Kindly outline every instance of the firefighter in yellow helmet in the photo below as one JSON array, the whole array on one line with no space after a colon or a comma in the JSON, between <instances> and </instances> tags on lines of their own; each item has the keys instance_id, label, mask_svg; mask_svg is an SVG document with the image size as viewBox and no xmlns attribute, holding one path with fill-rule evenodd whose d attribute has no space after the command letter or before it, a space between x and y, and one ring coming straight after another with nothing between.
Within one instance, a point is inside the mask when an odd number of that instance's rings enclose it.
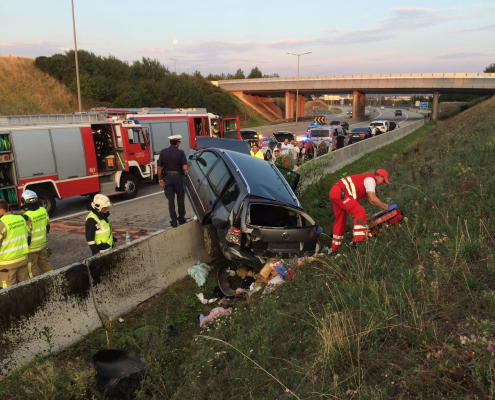
<instances>
[{"instance_id":1,"label":"firefighter in yellow helmet","mask_svg":"<svg viewBox=\"0 0 495 400\"><path fill-rule=\"evenodd\" d=\"M0 279L1 287L4 289L16 283L24 281L29 278L28 269L28 261L29 247L31 232L31 219L27 216L15 215L10 212L9 204L4 200L0 198Z\"/></svg>"},{"instance_id":2,"label":"firefighter in yellow helmet","mask_svg":"<svg viewBox=\"0 0 495 400\"><path fill-rule=\"evenodd\" d=\"M93 255L96 255L108 251L113 247L116 240L113 234L109 218L110 213L108 211L112 204L107 196L100 194L96 194L89 208L90 212L86 219L85 229L86 239Z\"/></svg>"},{"instance_id":3,"label":"firefighter in yellow helmet","mask_svg":"<svg viewBox=\"0 0 495 400\"><path fill-rule=\"evenodd\" d=\"M48 214L45 208L39 205L37 194L33 191L29 190L25 190L21 197L21 201L22 209L21 214L28 216L31 220L31 241L29 247L28 267L29 277L31 278L39 276L39 269L43 273L48 273L54 271L48 259L47 242L47 235L50 229L49 218Z\"/></svg>"}]
</instances>

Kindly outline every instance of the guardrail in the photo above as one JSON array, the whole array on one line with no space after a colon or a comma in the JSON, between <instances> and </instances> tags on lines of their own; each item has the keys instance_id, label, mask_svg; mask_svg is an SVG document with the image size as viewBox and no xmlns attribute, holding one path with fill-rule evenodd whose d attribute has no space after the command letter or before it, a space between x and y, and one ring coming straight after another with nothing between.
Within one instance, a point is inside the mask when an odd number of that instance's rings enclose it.
<instances>
[{"instance_id":1,"label":"guardrail","mask_svg":"<svg viewBox=\"0 0 495 400\"><path fill-rule=\"evenodd\" d=\"M106 321L117 318L127 313L143 302L186 276L187 270L196 261L211 262L204 249L202 226L198 222L193 221L170 230L156 232L149 236L136 240L132 244L119 247L98 257L89 259L86 263L77 263L13 286L0 292L0 377L4 377L30 362L37 355L45 355L58 352L79 342L91 333L104 327Z\"/></svg>"}]
</instances>

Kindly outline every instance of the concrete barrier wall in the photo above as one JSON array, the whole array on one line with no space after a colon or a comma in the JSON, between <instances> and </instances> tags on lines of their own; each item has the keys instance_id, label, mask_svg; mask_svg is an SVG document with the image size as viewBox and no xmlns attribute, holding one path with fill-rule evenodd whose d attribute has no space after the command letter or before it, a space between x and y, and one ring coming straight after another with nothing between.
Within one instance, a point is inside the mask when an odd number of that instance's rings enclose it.
<instances>
[{"instance_id":1,"label":"concrete barrier wall","mask_svg":"<svg viewBox=\"0 0 495 400\"><path fill-rule=\"evenodd\" d=\"M129 312L139 304L187 275L187 269L197 260L209 263L211 259L204 250L202 226L197 222L193 221L171 230L158 232L95 258L89 259L85 264L77 263L0 291L0 377L4 377L28 363L38 354L43 355L60 351L78 342L91 333L103 327L103 322L109 318L114 318Z\"/></svg>"},{"instance_id":2,"label":"concrete barrier wall","mask_svg":"<svg viewBox=\"0 0 495 400\"><path fill-rule=\"evenodd\" d=\"M419 120L402 128L373 137L332 152L320 157L302 165L298 171L300 174L304 175L305 171L309 171L315 163L323 165L324 174L332 173L357 160L367 153L377 149L402 138L413 132L425 124L425 120ZM315 181L310 179L305 179L302 184L302 190ZM317 176L315 179L319 179Z\"/></svg>"}]
</instances>

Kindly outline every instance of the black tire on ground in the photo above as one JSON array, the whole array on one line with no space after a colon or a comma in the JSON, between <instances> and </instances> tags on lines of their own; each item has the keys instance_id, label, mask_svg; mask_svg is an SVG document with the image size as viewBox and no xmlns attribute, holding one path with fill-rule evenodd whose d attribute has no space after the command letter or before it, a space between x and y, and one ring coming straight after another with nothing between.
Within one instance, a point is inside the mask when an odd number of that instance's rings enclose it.
<instances>
[{"instance_id":1,"label":"black tire on ground","mask_svg":"<svg viewBox=\"0 0 495 400\"><path fill-rule=\"evenodd\" d=\"M203 227L204 243L206 252L210 257L214 258L219 256L221 252L218 242L218 239L216 229L212 224L208 224Z\"/></svg>"},{"instance_id":2,"label":"black tire on ground","mask_svg":"<svg viewBox=\"0 0 495 400\"><path fill-rule=\"evenodd\" d=\"M137 196L139 189L139 182L136 176L132 174L128 173L126 173L122 175L121 180L120 189L126 192L126 193L121 195L122 197L123 198L127 200L135 198Z\"/></svg>"},{"instance_id":3,"label":"black tire on ground","mask_svg":"<svg viewBox=\"0 0 495 400\"><path fill-rule=\"evenodd\" d=\"M42 189L34 189L34 190L38 197L39 204L46 209L50 217L51 216L52 216L56 209L56 200L54 196L50 191Z\"/></svg>"},{"instance_id":4,"label":"black tire on ground","mask_svg":"<svg viewBox=\"0 0 495 400\"><path fill-rule=\"evenodd\" d=\"M265 157L265 159L269 161L270 160L272 159L272 155L271 150L267 150Z\"/></svg>"}]
</instances>

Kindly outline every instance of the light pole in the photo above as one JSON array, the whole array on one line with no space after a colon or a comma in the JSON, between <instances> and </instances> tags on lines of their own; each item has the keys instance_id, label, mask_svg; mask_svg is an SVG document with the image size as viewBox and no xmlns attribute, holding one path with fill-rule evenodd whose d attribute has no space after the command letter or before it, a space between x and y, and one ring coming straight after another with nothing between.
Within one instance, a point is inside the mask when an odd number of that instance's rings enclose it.
<instances>
[{"instance_id":1,"label":"light pole","mask_svg":"<svg viewBox=\"0 0 495 400\"><path fill-rule=\"evenodd\" d=\"M299 63L300 56L304 55L309 54L312 52L310 51L308 52L302 53L300 54L296 54L291 52L287 52L288 55L292 55L297 56L298 60L297 78L296 97L296 125L298 121L299 106L298 108L298 100L299 78L299 69L300 61Z\"/></svg>"},{"instance_id":2,"label":"light pole","mask_svg":"<svg viewBox=\"0 0 495 400\"><path fill-rule=\"evenodd\" d=\"M172 58L170 59L174 61L175 74L177 74L177 72L176 63L177 59Z\"/></svg>"},{"instance_id":3,"label":"light pole","mask_svg":"<svg viewBox=\"0 0 495 400\"><path fill-rule=\"evenodd\" d=\"M78 102L79 112L82 112L81 93L80 88L79 74L78 65L77 46L76 35L75 23L74 8L74 4L73 0L71 0L72 6L73 29L74 39L75 54L76 74L77 89L78 95Z\"/></svg>"}]
</instances>

